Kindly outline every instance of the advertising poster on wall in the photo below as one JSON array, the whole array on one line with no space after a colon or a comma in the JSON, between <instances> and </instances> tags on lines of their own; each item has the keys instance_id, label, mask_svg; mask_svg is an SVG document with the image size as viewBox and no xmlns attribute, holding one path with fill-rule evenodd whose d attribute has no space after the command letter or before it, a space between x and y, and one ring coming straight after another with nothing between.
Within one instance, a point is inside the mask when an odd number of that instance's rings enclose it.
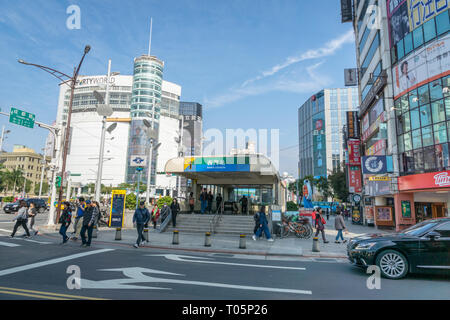
<instances>
[{"instance_id":1,"label":"advertising poster on wall","mask_svg":"<svg viewBox=\"0 0 450 320\"><path fill-rule=\"evenodd\" d=\"M124 219L123 218L125 210L126 196L126 190L112 190L111 206L109 223L109 227L119 228L123 227L123 223Z\"/></svg>"},{"instance_id":2,"label":"advertising poster on wall","mask_svg":"<svg viewBox=\"0 0 450 320\"><path fill-rule=\"evenodd\" d=\"M426 1L422 0L408 0L408 11L410 30L411 31L418 27L427 21L449 8L449 0L430 0Z\"/></svg>"},{"instance_id":3,"label":"advertising poster on wall","mask_svg":"<svg viewBox=\"0 0 450 320\"><path fill-rule=\"evenodd\" d=\"M349 178L348 176L349 185L349 189L350 193L361 193L362 189L361 176L361 167L357 166L349 166L348 169Z\"/></svg>"},{"instance_id":4,"label":"advertising poster on wall","mask_svg":"<svg viewBox=\"0 0 450 320\"><path fill-rule=\"evenodd\" d=\"M362 224L363 222L362 216L361 213L361 209L360 205L356 205L352 206L352 223L355 224Z\"/></svg>"},{"instance_id":5,"label":"advertising poster on wall","mask_svg":"<svg viewBox=\"0 0 450 320\"><path fill-rule=\"evenodd\" d=\"M417 51L407 58L398 63L392 70L394 82L394 97L396 99L405 93L430 81L434 78L442 77L446 75L450 74L450 60L448 56L450 52L450 36L448 35L443 38L433 41L423 49Z\"/></svg>"},{"instance_id":6,"label":"advertising poster on wall","mask_svg":"<svg viewBox=\"0 0 450 320\"><path fill-rule=\"evenodd\" d=\"M402 39L406 34L410 32L409 18L408 13L408 6L407 1L403 1L403 3L395 7L395 4L402 1L396 1L390 0L391 11L390 9L389 25L391 37L391 44L390 42L391 47L396 43Z\"/></svg>"},{"instance_id":7,"label":"advertising poster on wall","mask_svg":"<svg viewBox=\"0 0 450 320\"><path fill-rule=\"evenodd\" d=\"M361 165L360 148L360 141L358 140L353 140L353 139L348 141L348 147L349 161L349 165L352 166L357 166Z\"/></svg>"},{"instance_id":8,"label":"advertising poster on wall","mask_svg":"<svg viewBox=\"0 0 450 320\"><path fill-rule=\"evenodd\" d=\"M411 205L410 201L408 201L402 200L401 203L402 213L402 217L405 218L411 218Z\"/></svg>"},{"instance_id":9,"label":"advertising poster on wall","mask_svg":"<svg viewBox=\"0 0 450 320\"><path fill-rule=\"evenodd\" d=\"M325 127L325 121L322 112L313 118L313 142L314 164L314 176L322 176L327 177L326 164L326 150Z\"/></svg>"},{"instance_id":10,"label":"advertising poster on wall","mask_svg":"<svg viewBox=\"0 0 450 320\"><path fill-rule=\"evenodd\" d=\"M392 226L393 222L392 207L388 207L386 206L378 207L378 205L375 209L375 214L376 224L379 225Z\"/></svg>"}]
</instances>

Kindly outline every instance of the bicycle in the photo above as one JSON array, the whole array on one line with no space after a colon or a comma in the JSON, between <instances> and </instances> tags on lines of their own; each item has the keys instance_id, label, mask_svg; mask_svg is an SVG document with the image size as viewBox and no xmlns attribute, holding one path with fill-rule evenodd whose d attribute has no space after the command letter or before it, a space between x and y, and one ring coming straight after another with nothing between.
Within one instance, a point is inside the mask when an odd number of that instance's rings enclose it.
<instances>
[{"instance_id":1,"label":"bicycle","mask_svg":"<svg viewBox=\"0 0 450 320\"><path fill-rule=\"evenodd\" d=\"M292 221L292 217L282 219L282 223L277 223L280 228L280 238L288 236L293 233L296 237L301 238L307 239L311 237L313 230L307 218L304 218L297 221Z\"/></svg>"}]
</instances>

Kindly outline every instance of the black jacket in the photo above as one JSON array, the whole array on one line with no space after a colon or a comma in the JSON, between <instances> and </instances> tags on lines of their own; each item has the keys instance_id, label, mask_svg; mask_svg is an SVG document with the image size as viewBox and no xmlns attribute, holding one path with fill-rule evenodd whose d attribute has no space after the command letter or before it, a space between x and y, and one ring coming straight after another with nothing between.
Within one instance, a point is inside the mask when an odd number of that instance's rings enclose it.
<instances>
[{"instance_id":1,"label":"black jacket","mask_svg":"<svg viewBox=\"0 0 450 320\"><path fill-rule=\"evenodd\" d=\"M173 201L170 207L172 212L172 215L177 215L180 211L180 206L178 202L175 204Z\"/></svg>"},{"instance_id":2,"label":"black jacket","mask_svg":"<svg viewBox=\"0 0 450 320\"><path fill-rule=\"evenodd\" d=\"M97 222L99 214L99 211L97 207L87 207L83 216L83 226L88 226L90 223L92 227Z\"/></svg>"}]
</instances>

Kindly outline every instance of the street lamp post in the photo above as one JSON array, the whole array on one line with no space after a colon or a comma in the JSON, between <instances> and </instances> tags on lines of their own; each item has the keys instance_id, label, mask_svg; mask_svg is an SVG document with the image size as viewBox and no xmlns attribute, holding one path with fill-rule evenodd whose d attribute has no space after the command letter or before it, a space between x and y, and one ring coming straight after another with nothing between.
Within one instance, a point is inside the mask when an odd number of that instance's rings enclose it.
<instances>
[{"instance_id":1,"label":"street lamp post","mask_svg":"<svg viewBox=\"0 0 450 320\"><path fill-rule=\"evenodd\" d=\"M90 51L91 47L87 44L84 49L84 53L77 67L75 68L72 77L66 74L49 67L44 66L30 63L24 61L21 59L17 61L22 64L23 64L37 67L49 73L63 82L59 85L70 83L71 92L69 104L67 121L65 134L63 148L63 152L61 174L61 184L59 188L58 202L56 222L58 221L60 216L63 192L64 178L64 172L65 174L67 156L69 144L70 130L72 108L73 104L74 92L77 80L81 66L87 53Z\"/></svg>"},{"instance_id":2,"label":"street lamp post","mask_svg":"<svg viewBox=\"0 0 450 320\"><path fill-rule=\"evenodd\" d=\"M45 168L46 163L45 158L45 148L43 148L43 159L41 161L42 168L41 173L40 185L39 192L39 198L41 198L42 190L43 180Z\"/></svg>"},{"instance_id":3,"label":"street lamp post","mask_svg":"<svg viewBox=\"0 0 450 320\"><path fill-rule=\"evenodd\" d=\"M5 126L3 126L2 129L2 133L0 139L0 153L1 151L2 153L3 143L6 138L6 134L10 133L12 131L8 130L5 131Z\"/></svg>"}]
</instances>

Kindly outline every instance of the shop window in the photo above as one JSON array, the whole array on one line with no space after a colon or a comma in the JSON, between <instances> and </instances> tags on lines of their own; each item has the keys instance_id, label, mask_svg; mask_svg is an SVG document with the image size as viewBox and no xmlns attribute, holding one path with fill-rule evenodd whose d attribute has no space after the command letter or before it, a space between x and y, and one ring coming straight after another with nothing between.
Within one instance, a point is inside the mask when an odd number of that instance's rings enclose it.
<instances>
[{"instance_id":1,"label":"shop window","mask_svg":"<svg viewBox=\"0 0 450 320\"><path fill-rule=\"evenodd\" d=\"M409 151L412 150L412 143L411 138L411 134L410 132L405 134L404 135L404 143L405 151Z\"/></svg>"},{"instance_id":2,"label":"shop window","mask_svg":"<svg viewBox=\"0 0 450 320\"><path fill-rule=\"evenodd\" d=\"M423 127L431 124L431 116L430 107L429 105L425 105L425 106L420 107L420 111L421 125Z\"/></svg>"},{"instance_id":3,"label":"shop window","mask_svg":"<svg viewBox=\"0 0 450 320\"><path fill-rule=\"evenodd\" d=\"M424 154L422 149L418 150L413 153L414 155L414 170L415 172L419 172L424 170Z\"/></svg>"},{"instance_id":4,"label":"shop window","mask_svg":"<svg viewBox=\"0 0 450 320\"><path fill-rule=\"evenodd\" d=\"M400 99L400 102L402 113L404 113L408 111L409 111L409 103L408 94L403 95Z\"/></svg>"},{"instance_id":5,"label":"shop window","mask_svg":"<svg viewBox=\"0 0 450 320\"><path fill-rule=\"evenodd\" d=\"M450 97L450 76L449 76L442 78L443 84L443 90L445 87L444 97Z\"/></svg>"},{"instance_id":6,"label":"shop window","mask_svg":"<svg viewBox=\"0 0 450 320\"><path fill-rule=\"evenodd\" d=\"M447 127L445 122L441 122L443 123L435 124L434 127L434 134L435 142L436 144L440 143L444 143L448 141L447 138Z\"/></svg>"},{"instance_id":7,"label":"shop window","mask_svg":"<svg viewBox=\"0 0 450 320\"><path fill-rule=\"evenodd\" d=\"M426 104L430 102L429 90L428 89L428 84L427 84L423 86L418 88L419 102L420 105Z\"/></svg>"},{"instance_id":8,"label":"shop window","mask_svg":"<svg viewBox=\"0 0 450 320\"><path fill-rule=\"evenodd\" d=\"M416 129L420 128L420 120L419 109L415 109L410 112L411 120L411 127L413 130Z\"/></svg>"},{"instance_id":9,"label":"shop window","mask_svg":"<svg viewBox=\"0 0 450 320\"><path fill-rule=\"evenodd\" d=\"M423 128L422 127L422 132L423 146L425 147L430 146L434 144L432 130L432 126L428 126Z\"/></svg>"},{"instance_id":10,"label":"shop window","mask_svg":"<svg viewBox=\"0 0 450 320\"><path fill-rule=\"evenodd\" d=\"M416 48L420 47L423 43L424 42L423 35L423 29L421 25L420 27L419 27L413 31L413 34L414 48Z\"/></svg>"},{"instance_id":11,"label":"shop window","mask_svg":"<svg viewBox=\"0 0 450 320\"><path fill-rule=\"evenodd\" d=\"M443 121L445 121L445 110L444 101L442 100L431 103L432 108L433 122L436 123Z\"/></svg>"},{"instance_id":12,"label":"shop window","mask_svg":"<svg viewBox=\"0 0 450 320\"><path fill-rule=\"evenodd\" d=\"M405 55L409 54L413 49L413 44L412 33L408 33L404 38L404 47Z\"/></svg>"},{"instance_id":13,"label":"shop window","mask_svg":"<svg viewBox=\"0 0 450 320\"><path fill-rule=\"evenodd\" d=\"M403 114L402 117L403 132L407 132L411 130L411 126L410 121L409 112L407 112Z\"/></svg>"},{"instance_id":14,"label":"shop window","mask_svg":"<svg viewBox=\"0 0 450 320\"><path fill-rule=\"evenodd\" d=\"M410 109L414 109L414 108L418 107L419 103L417 92L417 90L413 90L409 92L409 107Z\"/></svg>"},{"instance_id":15,"label":"shop window","mask_svg":"<svg viewBox=\"0 0 450 320\"><path fill-rule=\"evenodd\" d=\"M426 148L423 151L424 165L424 169L427 170L435 169L436 165L435 152L435 148L433 145L432 147Z\"/></svg>"},{"instance_id":16,"label":"shop window","mask_svg":"<svg viewBox=\"0 0 450 320\"><path fill-rule=\"evenodd\" d=\"M435 17L437 30L437 34L440 35L450 30L450 27L449 10L448 10L444 12Z\"/></svg>"},{"instance_id":17,"label":"shop window","mask_svg":"<svg viewBox=\"0 0 450 320\"><path fill-rule=\"evenodd\" d=\"M412 133L412 137L413 149L417 149L422 148L422 141L421 132L419 128L418 130L414 130Z\"/></svg>"},{"instance_id":18,"label":"shop window","mask_svg":"<svg viewBox=\"0 0 450 320\"><path fill-rule=\"evenodd\" d=\"M434 81L431 83L430 84L430 100L433 101L444 98L443 97L443 95L441 81L439 78L438 80Z\"/></svg>"},{"instance_id":19,"label":"shop window","mask_svg":"<svg viewBox=\"0 0 450 320\"><path fill-rule=\"evenodd\" d=\"M435 20L434 18L430 20L423 24L424 34L424 38L425 42L427 42L435 38L436 36L436 29L435 24Z\"/></svg>"},{"instance_id":20,"label":"shop window","mask_svg":"<svg viewBox=\"0 0 450 320\"><path fill-rule=\"evenodd\" d=\"M449 146L446 142L445 144L440 144L435 146L436 159L437 169L443 170L445 168L450 166L449 157Z\"/></svg>"}]
</instances>

